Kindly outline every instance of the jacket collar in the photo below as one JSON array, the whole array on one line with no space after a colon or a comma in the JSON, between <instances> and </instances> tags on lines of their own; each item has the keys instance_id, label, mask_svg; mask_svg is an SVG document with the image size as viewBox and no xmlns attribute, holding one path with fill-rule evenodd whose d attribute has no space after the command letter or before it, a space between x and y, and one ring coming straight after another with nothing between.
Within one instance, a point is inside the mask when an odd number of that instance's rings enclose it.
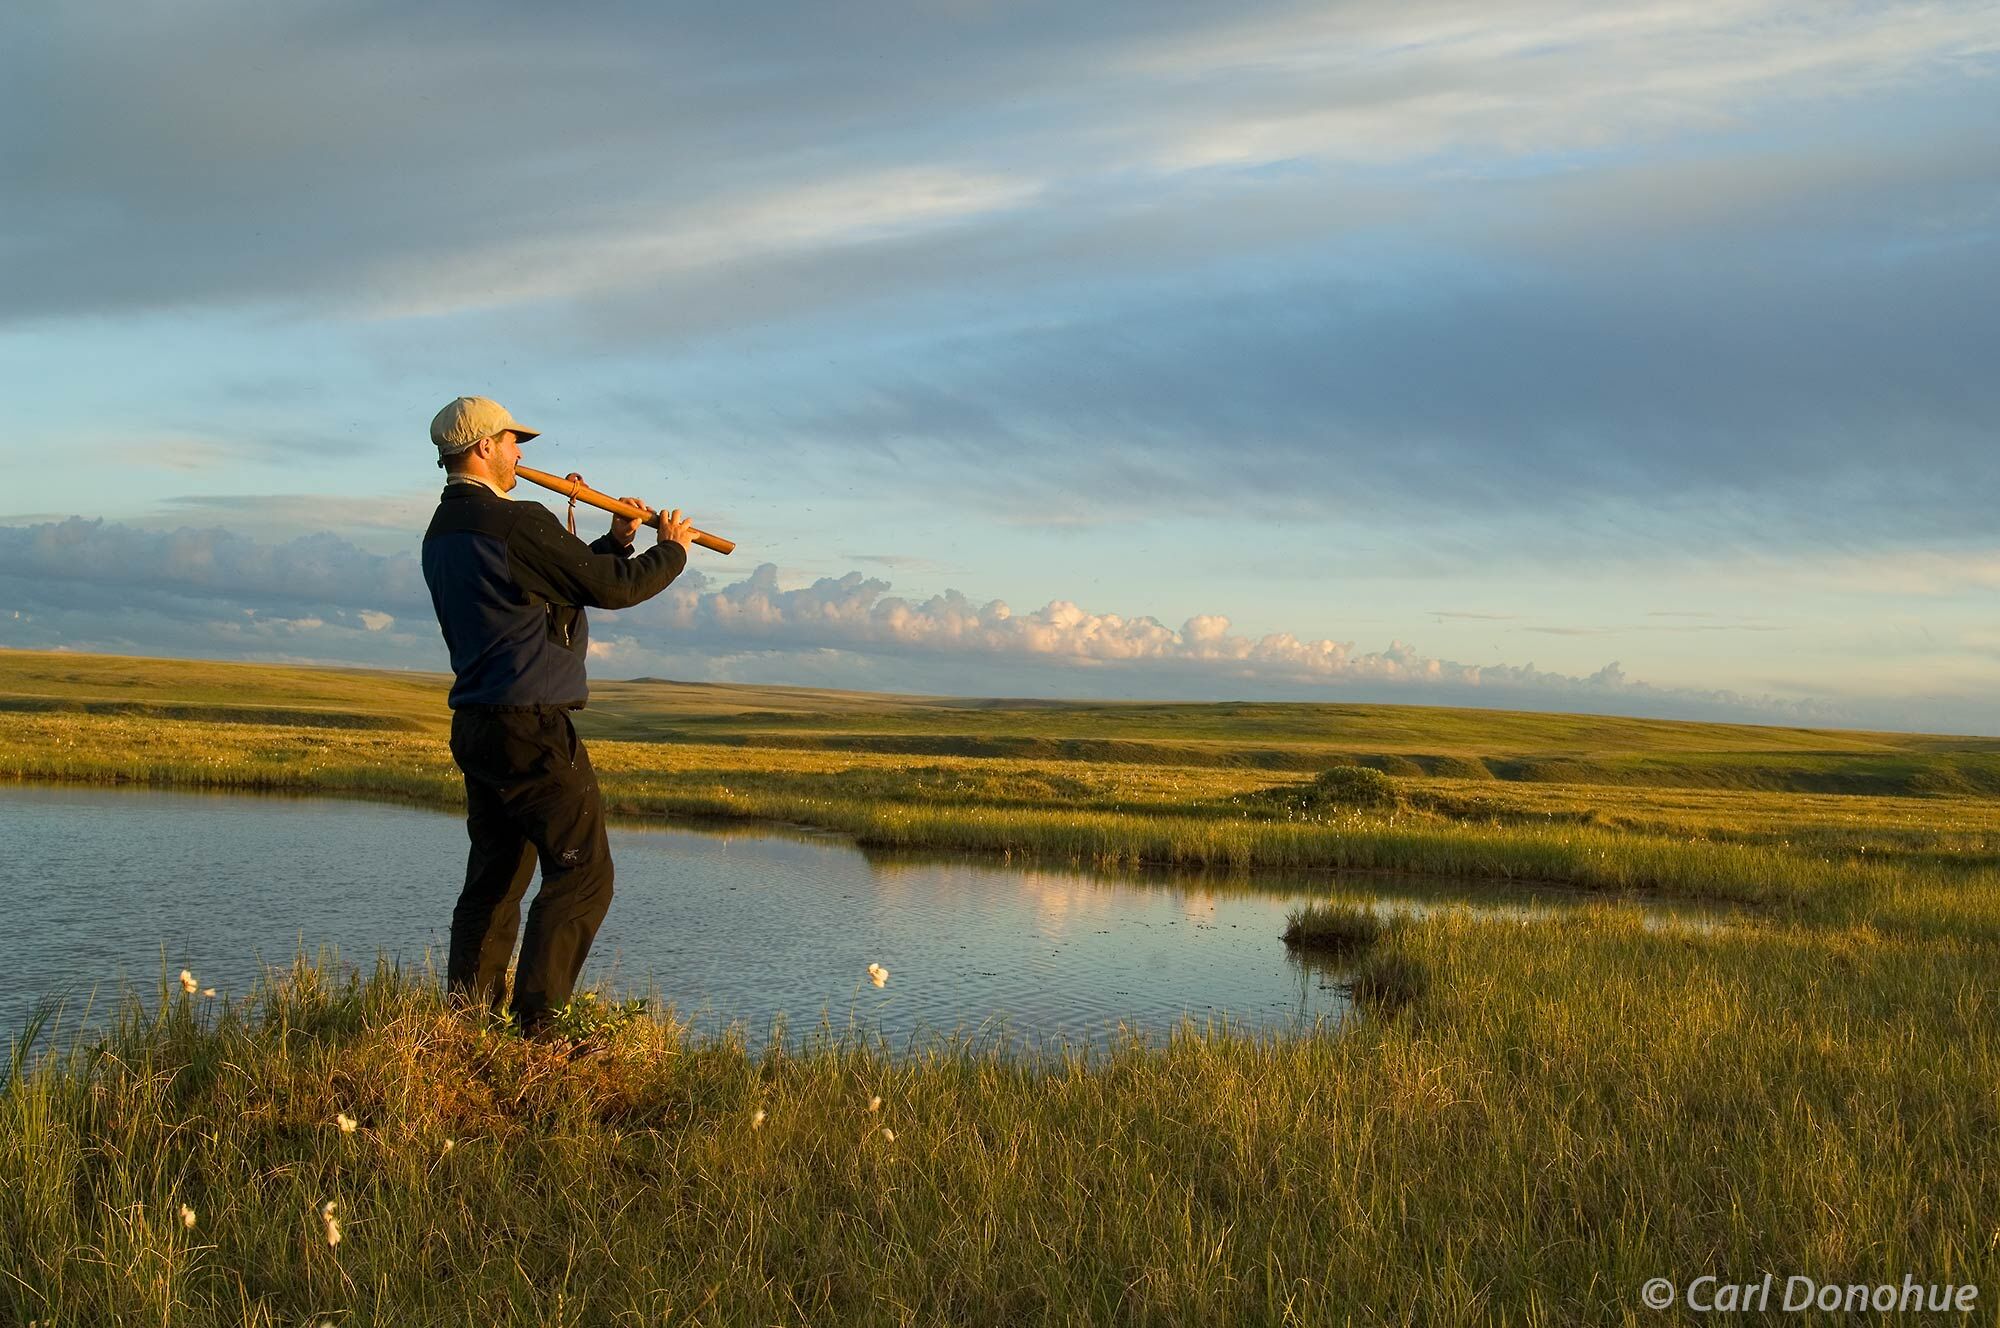
<instances>
[{"instance_id":1,"label":"jacket collar","mask_svg":"<svg viewBox=\"0 0 2000 1328\"><path fill-rule=\"evenodd\" d=\"M469 500L514 501L507 495L503 494L480 481L453 480L446 482L440 495L441 501L458 500Z\"/></svg>"}]
</instances>

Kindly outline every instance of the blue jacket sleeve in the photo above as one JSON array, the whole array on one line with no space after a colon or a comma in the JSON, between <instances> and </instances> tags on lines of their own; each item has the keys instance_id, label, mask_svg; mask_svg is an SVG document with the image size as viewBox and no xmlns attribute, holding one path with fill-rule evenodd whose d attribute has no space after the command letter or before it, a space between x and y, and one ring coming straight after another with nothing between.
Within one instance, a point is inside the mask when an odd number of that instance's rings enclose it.
<instances>
[{"instance_id":1,"label":"blue jacket sleeve","mask_svg":"<svg viewBox=\"0 0 2000 1328\"><path fill-rule=\"evenodd\" d=\"M669 540L633 557L630 546L617 546L608 535L589 545L567 531L552 513L538 503L522 503L523 511L509 535L508 550L514 576L522 588L556 604L617 610L641 603L665 589L686 567L686 549Z\"/></svg>"}]
</instances>

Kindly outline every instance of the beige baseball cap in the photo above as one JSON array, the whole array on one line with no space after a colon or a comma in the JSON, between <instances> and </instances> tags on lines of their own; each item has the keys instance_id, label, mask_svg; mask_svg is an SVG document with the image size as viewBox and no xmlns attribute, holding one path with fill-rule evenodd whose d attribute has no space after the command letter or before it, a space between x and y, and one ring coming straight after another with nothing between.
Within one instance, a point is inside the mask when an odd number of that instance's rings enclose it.
<instances>
[{"instance_id":1,"label":"beige baseball cap","mask_svg":"<svg viewBox=\"0 0 2000 1328\"><path fill-rule=\"evenodd\" d=\"M481 440L505 430L515 431L522 443L540 434L516 422L508 411L490 398L460 396L440 410L431 422L430 437L438 450L439 460L466 450Z\"/></svg>"}]
</instances>

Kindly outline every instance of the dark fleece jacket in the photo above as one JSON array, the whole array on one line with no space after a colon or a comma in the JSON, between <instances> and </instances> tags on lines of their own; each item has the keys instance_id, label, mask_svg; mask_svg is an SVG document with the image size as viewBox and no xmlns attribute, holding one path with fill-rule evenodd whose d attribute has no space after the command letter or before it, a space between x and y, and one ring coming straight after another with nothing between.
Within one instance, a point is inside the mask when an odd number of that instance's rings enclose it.
<instances>
[{"instance_id":1,"label":"dark fleece jacket","mask_svg":"<svg viewBox=\"0 0 2000 1328\"><path fill-rule=\"evenodd\" d=\"M663 542L634 558L632 546L614 544L609 534L586 546L538 502L507 500L479 483L448 483L422 543L422 566L456 677L448 705L583 707L586 702L587 607L620 609L641 603L669 585L685 568L686 550L676 542Z\"/></svg>"}]
</instances>

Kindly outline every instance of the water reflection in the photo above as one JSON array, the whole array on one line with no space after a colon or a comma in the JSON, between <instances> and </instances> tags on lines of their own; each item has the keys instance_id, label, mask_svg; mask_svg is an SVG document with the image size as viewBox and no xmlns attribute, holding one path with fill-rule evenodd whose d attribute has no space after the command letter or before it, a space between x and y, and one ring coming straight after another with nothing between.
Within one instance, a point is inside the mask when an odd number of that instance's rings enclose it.
<instances>
[{"instance_id":1,"label":"water reflection","mask_svg":"<svg viewBox=\"0 0 2000 1328\"><path fill-rule=\"evenodd\" d=\"M1322 873L1280 874L1054 870L928 854L864 852L824 834L761 828L669 828L620 822L613 827L617 893L585 978L623 993L656 995L707 1033L734 1027L754 1046L781 1020L794 1033L824 1025L876 1031L896 1044L938 1032L1096 1043L1123 1027L1157 1038L1186 1017L1265 1031L1336 1025L1349 1009L1342 973L1291 955L1279 940L1288 908L1334 893L1412 912L1456 902L1516 910L1563 907L1561 894L1398 880L1381 884ZM467 843L461 818L437 811L356 801L14 786L0 788L0 881L15 924L0 935L0 1024L14 1029L44 992L104 1000L124 982L151 991L161 975L187 967L226 993L246 990L265 961L286 964L297 950L334 946L350 961L441 962ZM864 975L870 961L886 964L893 979L877 991Z\"/></svg>"}]
</instances>

